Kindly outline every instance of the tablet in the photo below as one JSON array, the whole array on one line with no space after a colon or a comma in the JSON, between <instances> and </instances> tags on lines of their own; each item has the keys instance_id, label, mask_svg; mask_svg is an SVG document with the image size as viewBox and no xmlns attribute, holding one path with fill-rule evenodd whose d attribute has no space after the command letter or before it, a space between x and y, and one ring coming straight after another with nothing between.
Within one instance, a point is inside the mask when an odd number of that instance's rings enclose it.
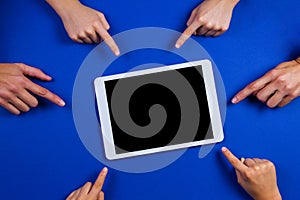
<instances>
[{"instance_id":1,"label":"tablet","mask_svg":"<svg viewBox=\"0 0 300 200\"><path fill-rule=\"evenodd\" d=\"M106 158L111 160L154 153L220 142L224 137L213 72L211 63L208 59L191 62L113 75L96 78L94 82L99 115Z\"/></svg>"}]
</instances>

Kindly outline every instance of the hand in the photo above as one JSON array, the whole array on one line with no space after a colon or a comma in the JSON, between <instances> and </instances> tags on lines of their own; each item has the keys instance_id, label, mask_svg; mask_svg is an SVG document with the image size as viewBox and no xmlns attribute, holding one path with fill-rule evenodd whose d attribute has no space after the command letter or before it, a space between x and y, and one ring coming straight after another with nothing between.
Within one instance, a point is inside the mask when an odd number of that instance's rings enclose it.
<instances>
[{"instance_id":1,"label":"hand","mask_svg":"<svg viewBox=\"0 0 300 200\"><path fill-rule=\"evenodd\" d=\"M199 35L208 36L212 36L216 37L224 33L229 27L230 21L232 16L232 12L235 6L239 0L206 0L203 2L193 10L191 15L187 23L187 27L176 43L176 48L180 48L184 43L192 34Z\"/></svg>"},{"instance_id":2,"label":"hand","mask_svg":"<svg viewBox=\"0 0 300 200\"><path fill-rule=\"evenodd\" d=\"M21 63L10 64L8 63L2 63L0 66L0 105L12 113L18 115L22 112L28 112L31 107L36 107L38 104L38 100L31 94L34 94L43 97L60 106L64 106L65 102L59 97L48 90L34 83L27 78L27 76L35 77L44 81L51 81L51 77L45 74L40 70Z\"/></svg>"},{"instance_id":3,"label":"hand","mask_svg":"<svg viewBox=\"0 0 300 200\"><path fill-rule=\"evenodd\" d=\"M80 43L100 43L102 38L110 48L117 57L120 53L120 52L118 47L113 39L107 31L108 31L110 27L103 13L100 12L86 6L85 6L76 0L59 0L61 1L53 0L46 0L56 11L60 16L63 22L65 28L70 38L74 41Z\"/></svg>"},{"instance_id":4,"label":"hand","mask_svg":"<svg viewBox=\"0 0 300 200\"><path fill-rule=\"evenodd\" d=\"M241 101L247 97L252 94L256 96L260 101L267 104L271 109L277 106L282 107L288 104L294 99L300 95L300 57L296 60L282 63L272 70L267 73L262 77L255 81L251 83L242 90L236 94L234 98L232 99L232 103L237 103Z\"/></svg>"},{"instance_id":5,"label":"hand","mask_svg":"<svg viewBox=\"0 0 300 200\"><path fill-rule=\"evenodd\" d=\"M255 158L251 159L250 158L244 159L242 157L241 161L232 154L227 148L223 147L222 151L224 155L235 169L239 185L240 184L244 189L250 195L256 200L281 200L281 196L277 184L276 177L276 173L274 164L268 160Z\"/></svg>"},{"instance_id":6,"label":"hand","mask_svg":"<svg viewBox=\"0 0 300 200\"><path fill-rule=\"evenodd\" d=\"M101 190L105 180L108 170L107 168L103 168L93 186L91 182L88 182L80 188L74 191L68 196L66 200L104 200L104 194Z\"/></svg>"}]
</instances>

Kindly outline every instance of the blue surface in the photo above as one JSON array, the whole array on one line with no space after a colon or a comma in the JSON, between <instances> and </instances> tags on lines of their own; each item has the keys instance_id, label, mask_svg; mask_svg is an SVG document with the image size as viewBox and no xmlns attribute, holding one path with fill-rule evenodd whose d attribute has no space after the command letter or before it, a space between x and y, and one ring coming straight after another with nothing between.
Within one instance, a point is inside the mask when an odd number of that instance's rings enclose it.
<instances>
[{"instance_id":1,"label":"blue surface","mask_svg":"<svg viewBox=\"0 0 300 200\"><path fill-rule=\"evenodd\" d=\"M84 59L95 46L75 44L69 39L58 16L44 1L35 0L27 1L3 1L0 10L1 23L0 56L1 62L23 62L40 68L55 78L51 83L37 82L64 97L67 103L66 107L60 108L44 100L40 100L40 106L30 112L17 117L0 108L0 156L1 160L0 171L0 193L2 199L63 199L73 190L89 180L93 181L103 165L91 156L80 141L75 128L72 116L72 90L77 71ZM161 199L249 199L236 182L234 172L220 153L221 146L228 146L237 156L252 157L265 157L274 161L277 167L279 185L284 199L294 199L299 196L298 182L300 175L298 168L300 164L298 146L300 129L299 122L300 114L299 110L300 100L296 100L286 107L279 109L270 109L255 100L248 99L237 105L228 104L225 126L225 141L216 145L211 153L203 159L198 158L199 148L191 148L183 156L170 166L155 172L140 174L124 173L111 169L107 178L104 189L107 199L117 200L128 199L134 200ZM228 98L232 97L237 91L281 62L295 58L300 52L300 13L300 4L295 0L288 1L270 0L241 0L235 10L229 31L219 38L194 37L210 54L221 72L225 85ZM192 9L199 3L195 0L179 1L164 0L140 1L126 1L116 0L106 1L84 0L86 4L104 12L111 25L110 34L116 34L133 28L150 26L161 27L182 31ZM143 56L135 57L130 59L142 60ZM155 56L160 57L156 51Z\"/></svg>"}]
</instances>

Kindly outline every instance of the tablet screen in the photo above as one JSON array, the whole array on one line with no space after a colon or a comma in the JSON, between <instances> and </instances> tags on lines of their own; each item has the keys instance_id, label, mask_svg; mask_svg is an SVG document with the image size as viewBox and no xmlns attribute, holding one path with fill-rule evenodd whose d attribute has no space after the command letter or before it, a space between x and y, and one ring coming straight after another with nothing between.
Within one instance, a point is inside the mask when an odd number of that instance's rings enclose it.
<instances>
[{"instance_id":1,"label":"tablet screen","mask_svg":"<svg viewBox=\"0 0 300 200\"><path fill-rule=\"evenodd\" d=\"M114 145L116 154L118 154L174 145L187 143L209 139L213 139L214 136L212 131L210 115L205 84L203 77L202 65L195 66L135 76L123 77L111 80L105 80L104 83Z\"/></svg>"}]
</instances>

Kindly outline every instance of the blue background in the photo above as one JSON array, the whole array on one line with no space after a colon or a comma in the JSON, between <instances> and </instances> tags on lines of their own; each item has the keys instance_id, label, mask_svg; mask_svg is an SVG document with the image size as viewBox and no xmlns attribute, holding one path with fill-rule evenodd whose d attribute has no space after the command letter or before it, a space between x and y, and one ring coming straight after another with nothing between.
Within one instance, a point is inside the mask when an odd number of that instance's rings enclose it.
<instances>
[{"instance_id":1,"label":"blue background","mask_svg":"<svg viewBox=\"0 0 300 200\"><path fill-rule=\"evenodd\" d=\"M44 1L35 0L25 1L2 1L0 9L0 62L21 62L38 67L55 78L52 82L46 83L35 80L36 82L60 95L67 103L66 107L61 108L41 98L39 107L17 117L0 108L0 193L2 199L63 199L72 191L87 181L94 181L103 165L91 156L82 144L77 134L72 117L72 90L77 71L84 59L96 45L78 45L69 39L58 16ZM256 100L248 99L237 105L228 104L225 126L225 141L216 145L211 153L203 159L198 158L199 148L191 148L179 159L171 165L158 171L142 174L129 174L110 169L104 188L106 199L138 199L249 199L248 195L237 184L234 172L220 153L221 146L228 146L238 157L264 157L273 160L277 167L279 186L284 199L293 199L300 195L298 185L300 174L299 167L300 163L298 146L300 129L299 122L300 114L299 110L300 100L295 100L285 108L270 109ZM300 54L300 13L300 4L295 0L286 1L272 0L242 0L235 9L230 29L221 37L215 38L194 37L209 53L217 65L223 77L228 100L243 87L283 61L293 59ZM103 1L85 0L85 4L104 12L111 26L110 33L113 35L129 29L149 26L162 27L182 31L192 10L200 2L195 0L178 1L164 0L143 1L139 0L124 1L118 0ZM159 55L165 53L145 51L144 56L132 56L128 59L133 63L152 61L169 64L178 61L174 58ZM119 73L125 69L117 69L111 73Z\"/></svg>"}]
</instances>

